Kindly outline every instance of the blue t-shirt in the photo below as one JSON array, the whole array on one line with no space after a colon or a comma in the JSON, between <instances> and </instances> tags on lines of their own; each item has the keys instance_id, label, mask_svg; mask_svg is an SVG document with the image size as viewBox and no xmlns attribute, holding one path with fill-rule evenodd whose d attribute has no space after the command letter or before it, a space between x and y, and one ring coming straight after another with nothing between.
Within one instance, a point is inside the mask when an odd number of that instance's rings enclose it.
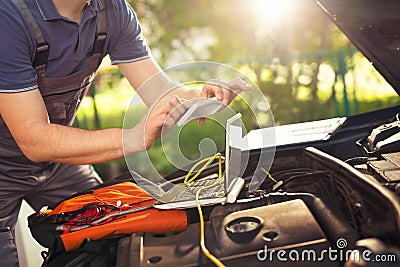
<instances>
[{"instance_id":1,"label":"blue t-shirt","mask_svg":"<svg viewBox=\"0 0 400 267\"><path fill-rule=\"evenodd\" d=\"M44 39L49 45L49 53L46 71L46 77L55 78L64 77L89 66L90 60L90 53L94 44L97 23L96 12L99 8L97 0L92 0L90 4L85 7L80 25L60 15L51 0L25 0L42 33ZM32 90L37 88L37 77L33 64L36 48L36 43L33 32L21 13L10 0L0 0L0 93L11 93ZM109 54L113 64L136 61L150 57L150 51L142 34L141 28L135 13L125 0L106 0L107 4L107 25L106 29L107 37L102 57Z\"/></svg>"}]
</instances>

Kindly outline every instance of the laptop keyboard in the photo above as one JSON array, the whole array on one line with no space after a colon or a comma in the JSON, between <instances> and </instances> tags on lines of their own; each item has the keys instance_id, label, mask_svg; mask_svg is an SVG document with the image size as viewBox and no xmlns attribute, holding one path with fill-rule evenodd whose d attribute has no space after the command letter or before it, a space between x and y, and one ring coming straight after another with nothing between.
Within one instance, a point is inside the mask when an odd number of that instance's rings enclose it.
<instances>
[{"instance_id":1,"label":"laptop keyboard","mask_svg":"<svg viewBox=\"0 0 400 267\"><path fill-rule=\"evenodd\" d=\"M223 185L224 187L223 181L224 180L220 178L215 178L217 179L207 179L199 180L195 181L189 185L186 186L184 191L183 191L173 199L173 202L183 201L187 200L191 200L195 199L196 192L201 188L209 186L217 182L218 179L219 179L219 183L212 187L204 189L201 190L199 197L199 199L205 199L210 198L223 197L224 196Z\"/></svg>"}]
</instances>

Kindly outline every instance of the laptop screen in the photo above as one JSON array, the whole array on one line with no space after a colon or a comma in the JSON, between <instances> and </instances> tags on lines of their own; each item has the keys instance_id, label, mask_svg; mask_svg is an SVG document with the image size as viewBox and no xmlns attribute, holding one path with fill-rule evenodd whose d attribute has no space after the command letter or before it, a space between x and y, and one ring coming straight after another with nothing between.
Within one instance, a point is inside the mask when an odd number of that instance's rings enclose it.
<instances>
[{"instance_id":1,"label":"laptop screen","mask_svg":"<svg viewBox=\"0 0 400 267\"><path fill-rule=\"evenodd\" d=\"M228 119L226 124L225 151L225 171L224 180L225 192L229 192L229 187L232 183L236 177L240 176L241 166L241 150L233 147L233 144L238 145L242 140L242 134L243 130L242 129L243 125L242 120L242 116L239 112L232 117Z\"/></svg>"}]
</instances>

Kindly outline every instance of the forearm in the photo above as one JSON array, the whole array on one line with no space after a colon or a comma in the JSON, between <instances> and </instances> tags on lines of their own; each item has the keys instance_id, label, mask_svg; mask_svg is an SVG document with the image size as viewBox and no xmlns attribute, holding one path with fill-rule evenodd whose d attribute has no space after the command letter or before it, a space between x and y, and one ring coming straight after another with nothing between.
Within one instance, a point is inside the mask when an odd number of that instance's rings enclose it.
<instances>
[{"instance_id":1,"label":"forearm","mask_svg":"<svg viewBox=\"0 0 400 267\"><path fill-rule=\"evenodd\" d=\"M30 127L31 134L29 140L24 140L19 142L21 149L27 157L36 162L55 162L78 165L83 164L91 164L103 162L123 157L122 133L122 129L108 129L91 131L70 127L52 124L37 124Z\"/></svg>"},{"instance_id":2,"label":"forearm","mask_svg":"<svg viewBox=\"0 0 400 267\"><path fill-rule=\"evenodd\" d=\"M227 105L235 98L237 94L243 91L248 91L252 89L252 87L244 82L239 78L232 79L231 81L224 81L220 79L216 79L208 80L201 89L186 85L180 85L175 81L171 80L160 68L153 58L148 58L148 59L127 63L123 63L118 65L123 75L127 78L131 85L135 88L145 104L149 107L165 96L176 95L184 99L189 99L201 97L210 98L208 97L213 97Z\"/></svg>"},{"instance_id":3,"label":"forearm","mask_svg":"<svg viewBox=\"0 0 400 267\"><path fill-rule=\"evenodd\" d=\"M165 82L161 90L162 92L163 90L165 96L176 95L181 98L184 99L188 99L199 98L200 96L201 90L200 88L190 87L186 85L177 83L172 81L169 81Z\"/></svg>"},{"instance_id":4,"label":"forearm","mask_svg":"<svg viewBox=\"0 0 400 267\"><path fill-rule=\"evenodd\" d=\"M188 99L199 97L201 90L193 87L182 85L177 82L172 80L165 74L154 60L151 58L135 62L119 64L118 66L123 74L128 80L129 82L136 90L146 105L150 107L162 98L166 96L177 95L181 98Z\"/></svg>"},{"instance_id":5,"label":"forearm","mask_svg":"<svg viewBox=\"0 0 400 267\"><path fill-rule=\"evenodd\" d=\"M39 90L34 90L15 94L0 94L0 114L17 144L26 157L35 162L56 162L74 164L83 164L104 162L110 160L123 157L124 153L129 154L145 150L143 125L130 129L108 129L92 131L79 129L50 123L48 118L47 111ZM126 141L123 145L123 134Z\"/></svg>"}]
</instances>

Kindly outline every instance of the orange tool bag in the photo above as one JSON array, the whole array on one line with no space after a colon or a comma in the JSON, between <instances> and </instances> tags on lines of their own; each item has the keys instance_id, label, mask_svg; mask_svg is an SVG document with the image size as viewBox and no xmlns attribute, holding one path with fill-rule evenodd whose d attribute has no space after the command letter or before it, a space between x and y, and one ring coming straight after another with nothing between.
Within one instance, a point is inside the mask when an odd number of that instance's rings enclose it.
<instances>
[{"instance_id":1,"label":"orange tool bag","mask_svg":"<svg viewBox=\"0 0 400 267\"><path fill-rule=\"evenodd\" d=\"M85 240L96 240L119 237L139 232L147 232L158 234L173 232L180 232L185 230L187 226L187 218L185 210L159 210L152 207L156 200L151 196L140 188L132 181L118 182L100 185L89 191L79 193L61 202L53 209L43 209L39 212L31 215L28 219L29 227L33 236L41 245L59 253L79 248Z\"/></svg>"}]
</instances>

